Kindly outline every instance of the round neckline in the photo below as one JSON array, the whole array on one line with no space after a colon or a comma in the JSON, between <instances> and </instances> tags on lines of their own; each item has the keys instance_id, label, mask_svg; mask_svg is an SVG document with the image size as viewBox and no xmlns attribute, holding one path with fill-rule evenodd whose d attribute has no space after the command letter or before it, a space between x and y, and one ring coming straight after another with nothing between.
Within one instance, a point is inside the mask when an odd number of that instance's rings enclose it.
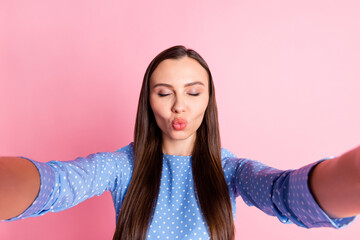
<instances>
[{"instance_id":1,"label":"round neckline","mask_svg":"<svg viewBox=\"0 0 360 240\"><path fill-rule=\"evenodd\" d=\"M173 155L164 153L162 154L166 157L175 158L184 158L182 159L187 158L191 158L192 155L187 156L179 155Z\"/></svg>"}]
</instances>

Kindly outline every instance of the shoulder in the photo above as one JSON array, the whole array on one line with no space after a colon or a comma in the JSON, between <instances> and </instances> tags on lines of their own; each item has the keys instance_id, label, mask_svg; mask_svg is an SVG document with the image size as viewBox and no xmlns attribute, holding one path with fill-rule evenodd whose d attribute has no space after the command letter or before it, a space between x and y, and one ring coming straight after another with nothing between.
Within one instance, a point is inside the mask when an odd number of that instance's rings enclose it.
<instances>
[{"instance_id":1,"label":"shoulder","mask_svg":"<svg viewBox=\"0 0 360 240\"><path fill-rule=\"evenodd\" d=\"M133 156L134 154L134 143L132 142L127 145L115 151L115 153L121 153Z\"/></svg>"},{"instance_id":2,"label":"shoulder","mask_svg":"<svg viewBox=\"0 0 360 240\"><path fill-rule=\"evenodd\" d=\"M236 158L236 155L231 152L228 150L224 148L221 148L221 157L222 161L226 160L226 158Z\"/></svg>"},{"instance_id":3,"label":"shoulder","mask_svg":"<svg viewBox=\"0 0 360 240\"><path fill-rule=\"evenodd\" d=\"M126 166L132 167L134 160L134 149L133 142L131 142L131 143L119 149L112 153L113 155L113 159L119 164L128 165Z\"/></svg>"},{"instance_id":4,"label":"shoulder","mask_svg":"<svg viewBox=\"0 0 360 240\"><path fill-rule=\"evenodd\" d=\"M233 169L235 168L238 161L238 159L236 155L230 151L224 148L221 148L221 160L223 169L227 168L228 170Z\"/></svg>"},{"instance_id":5,"label":"shoulder","mask_svg":"<svg viewBox=\"0 0 360 240\"><path fill-rule=\"evenodd\" d=\"M112 152L99 152L91 154L86 157L80 157L72 161L67 162L53 161L49 163L56 165L61 168L64 165L74 165L80 168L97 170L102 171L105 169L110 169L114 170L117 169L121 171L113 171L116 172L129 171L132 169L134 158L132 143Z\"/></svg>"},{"instance_id":6,"label":"shoulder","mask_svg":"<svg viewBox=\"0 0 360 240\"><path fill-rule=\"evenodd\" d=\"M131 143L119 149L114 152L110 153L112 155L112 159L114 162L116 166L116 171L114 172L116 176L116 181L115 188L111 191L117 191L121 189L127 189L125 188L129 185L131 178L133 169L134 157L134 152L133 143ZM118 190L116 186L121 186Z\"/></svg>"},{"instance_id":7,"label":"shoulder","mask_svg":"<svg viewBox=\"0 0 360 240\"><path fill-rule=\"evenodd\" d=\"M114 154L116 154L118 156L122 156L124 158L133 159L134 157L134 145L132 141L131 143L115 151Z\"/></svg>"},{"instance_id":8,"label":"shoulder","mask_svg":"<svg viewBox=\"0 0 360 240\"><path fill-rule=\"evenodd\" d=\"M100 152L94 153L89 155L85 158L80 157L74 160L76 161L73 162L94 162L101 163L101 165L107 164L105 165L107 165L123 163L126 164L131 164L133 161L134 157L134 153L132 143L130 143L130 144L112 152Z\"/></svg>"},{"instance_id":9,"label":"shoulder","mask_svg":"<svg viewBox=\"0 0 360 240\"><path fill-rule=\"evenodd\" d=\"M238 158L235 154L228 150L224 148L221 148L221 158L222 166L225 171L226 168L229 172L230 170L232 171L242 166L243 166L244 163L251 161L250 159L244 158Z\"/></svg>"}]
</instances>

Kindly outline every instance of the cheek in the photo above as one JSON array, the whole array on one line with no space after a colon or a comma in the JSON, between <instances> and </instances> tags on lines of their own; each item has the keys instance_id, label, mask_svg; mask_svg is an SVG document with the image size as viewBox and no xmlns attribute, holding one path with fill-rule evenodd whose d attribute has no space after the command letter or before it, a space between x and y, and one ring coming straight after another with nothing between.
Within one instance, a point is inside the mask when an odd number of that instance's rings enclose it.
<instances>
[{"instance_id":1,"label":"cheek","mask_svg":"<svg viewBox=\"0 0 360 240\"><path fill-rule=\"evenodd\" d=\"M208 102L206 98L204 101L198 104L194 105L193 106L193 111L198 114L194 116L198 123L198 124L202 124L201 123L203 120L204 115L207 108Z\"/></svg>"},{"instance_id":2,"label":"cheek","mask_svg":"<svg viewBox=\"0 0 360 240\"><path fill-rule=\"evenodd\" d=\"M158 115L159 110L161 110L161 107L159 107L159 104L155 97L152 97L150 94L150 100L149 98L150 106L155 116Z\"/></svg>"},{"instance_id":3,"label":"cheek","mask_svg":"<svg viewBox=\"0 0 360 240\"><path fill-rule=\"evenodd\" d=\"M194 105L196 107L196 111L200 113L200 114L204 114L204 113L207 108L209 99L208 98L204 98L204 99L201 100L203 101L199 101L198 104Z\"/></svg>"},{"instance_id":4,"label":"cheek","mask_svg":"<svg viewBox=\"0 0 360 240\"><path fill-rule=\"evenodd\" d=\"M155 119L160 128L160 126L166 117L166 113L165 108L161 103L151 98L150 99L150 105L152 110L154 114Z\"/></svg>"}]
</instances>

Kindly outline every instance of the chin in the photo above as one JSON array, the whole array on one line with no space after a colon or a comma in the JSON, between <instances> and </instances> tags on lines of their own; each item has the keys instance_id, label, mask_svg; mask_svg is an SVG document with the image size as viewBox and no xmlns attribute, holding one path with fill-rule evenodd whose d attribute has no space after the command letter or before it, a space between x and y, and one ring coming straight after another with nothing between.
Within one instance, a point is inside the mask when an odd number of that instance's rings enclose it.
<instances>
[{"instance_id":1,"label":"chin","mask_svg":"<svg viewBox=\"0 0 360 240\"><path fill-rule=\"evenodd\" d=\"M172 140L180 141L182 140L186 140L193 136L194 134L195 133L191 134L182 132L177 132L169 134L168 133L167 137Z\"/></svg>"}]
</instances>

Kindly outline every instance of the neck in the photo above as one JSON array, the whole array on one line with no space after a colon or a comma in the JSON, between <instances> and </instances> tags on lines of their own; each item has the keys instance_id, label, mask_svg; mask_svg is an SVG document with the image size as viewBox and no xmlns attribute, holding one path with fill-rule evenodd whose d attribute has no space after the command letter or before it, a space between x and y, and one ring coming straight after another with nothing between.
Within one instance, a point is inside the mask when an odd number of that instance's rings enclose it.
<instances>
[{"instance_id":1,"label":"neck","mask_svg":"<svg viewBox=\"0 0 360 240\"><path fill-rule=\"evenodd\" d=\"M188 156L192 155L193 148L195 143L196 136L194 133L194 135L188 138L183 140L179 140L167 139L167 138L163 136L163 142L162 149L163 153L170 155L184 156Z\"/></svg>"}]
</instances>

